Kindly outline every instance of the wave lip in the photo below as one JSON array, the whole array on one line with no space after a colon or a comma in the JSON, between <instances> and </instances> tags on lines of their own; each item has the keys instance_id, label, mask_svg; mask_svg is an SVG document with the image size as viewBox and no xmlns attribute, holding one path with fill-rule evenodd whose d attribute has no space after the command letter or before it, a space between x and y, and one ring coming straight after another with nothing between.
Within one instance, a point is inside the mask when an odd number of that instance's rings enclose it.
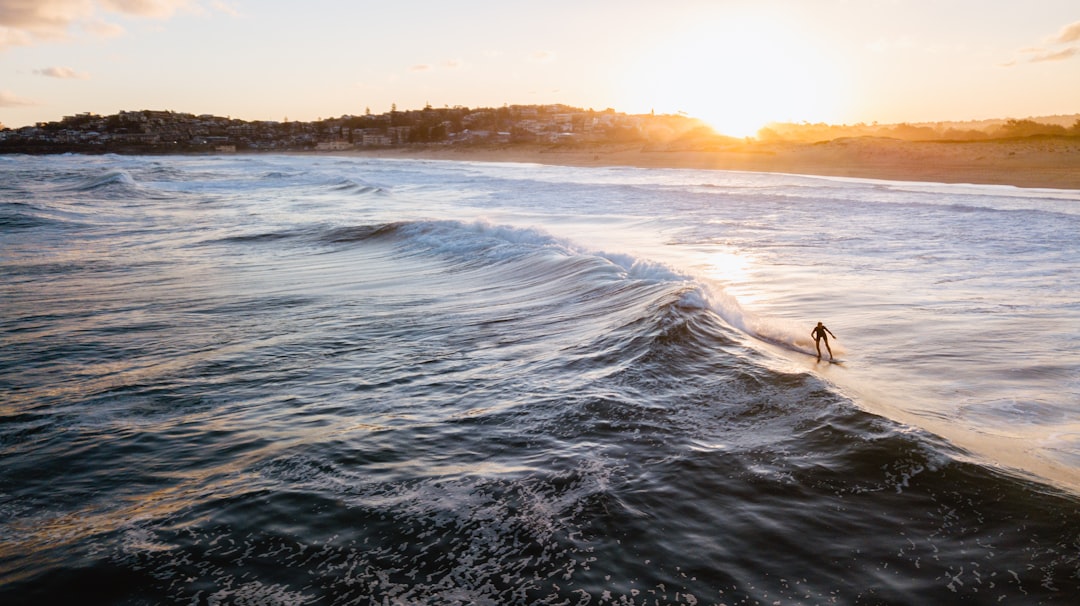
<instances>
[{"instance_id":1,"label":"wave lip","mask_svg":"<svg viewBox=\"0 0 1080 606\"><path fill-rule=\"evenodd\" d=\"M75 185L65 188L70 191L84 192L97 190L107 188L116 188L120 189L137 188L140 186L128 171L121 169L111 169L100 175L87 178Z\"/></svg>"},{"instance_id":2,"label":"wave lip","mask_svg":"<svg viewBox=\"0 0 1080 606\"><path fill-rule=\"evenodd\" d=\"M381 224L337 227L328 230L320 235L319 240L323 242L335 244L343 244L371 240L376 238L392 236L399 232L403 225L402 223Z\"/></svg>"},{"instance_id":3,"label":"wave lip","mask_svg":"<svg viewBox=\"0 0 1080 606\"><path fill-rule=\"evenodd\" d=\"M99 194L114 198L135 198L161 200L173 198L175 194L138 180L127 169L113 168L99 174L85 177L72 183L57 187L53 191L76 195L83 194Z\"/></svg>"},{"instance_id":4,"label":"wave lip","mask_svg":"<svg viewBox=\"0 0 1080 606\"><path fill-rule=\"evenodd\" d=\"M389 189L387 188L356 180L349 178L344 178L332 184L331 188L333 191L361 195L378 195L382 196L391 194Z\"/></svg>"}]
</instances>

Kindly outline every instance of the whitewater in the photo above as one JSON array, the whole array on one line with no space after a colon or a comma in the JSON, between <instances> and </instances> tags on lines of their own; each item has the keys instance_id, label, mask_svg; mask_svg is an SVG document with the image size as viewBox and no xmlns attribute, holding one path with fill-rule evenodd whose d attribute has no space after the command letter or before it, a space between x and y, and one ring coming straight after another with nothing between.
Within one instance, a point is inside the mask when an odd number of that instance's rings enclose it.
<instances>
[{"instance_id":1,"label":"whitewater","mask_svg":"<svg viewBox=\"0 0 1080 606\"><path fill-rule=\"evenodd\" d=\"M1080 192L719 171L575 167L303 155L0 157L0 602L108 604L1072 604L1080 581ZM819 320L829 327L835 360L817 358L810 332Z\"/></svg>"}]
</instances>

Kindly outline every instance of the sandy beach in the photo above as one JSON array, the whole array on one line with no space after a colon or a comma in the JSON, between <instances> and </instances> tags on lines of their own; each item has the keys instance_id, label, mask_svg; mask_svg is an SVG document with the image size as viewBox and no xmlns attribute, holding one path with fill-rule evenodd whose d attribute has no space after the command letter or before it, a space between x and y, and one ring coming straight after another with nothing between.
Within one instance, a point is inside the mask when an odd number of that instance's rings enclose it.
<instances>
[{"instance_id":1,"label":"sandy beach","mask_svg":"<svg viewBox=\"0 0 1080 606\"><path fill-rule=\"evenodd\" d=\"M714 149L684 149L652 148L640 145L555 146L531 145L479 146L433 146L364 150L346 153L381 157L500 162L517 162L577 166L629 166L647 168L679 168L769 172L905 181L1010 185L1031 188L1080 189L1080 138L1059 137L967 142L916 142L877 138L840 139L818 143L750 143Z\"/></svg>"}]
</instances>

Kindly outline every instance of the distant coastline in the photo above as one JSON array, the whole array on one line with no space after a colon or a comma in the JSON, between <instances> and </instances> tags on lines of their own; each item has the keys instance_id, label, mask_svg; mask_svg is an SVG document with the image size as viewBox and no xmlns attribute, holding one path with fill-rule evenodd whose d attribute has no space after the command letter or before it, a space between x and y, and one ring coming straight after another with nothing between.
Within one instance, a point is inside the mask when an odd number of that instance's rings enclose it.
<instances>
[{"instance_id":1,"label":"distant coastline","mask_svg":"<svg viewBox=\"0 0 1080 606\"><path fill-rule=\"evenodd\" d=\"M125 111L107 117L88 113L17 129L0 129L0 154L101 153L139 154L290 153L358 154L373 157L416 158L593 166L709 169L788 173L888 180L1009 185L1030 188L1080 189L1080 114L1019 120L883 125L774 124L760 130L757 138L734 138L718 134L701 121L685 115L624 114L611 109L596 111L556 104L489 108L445 107L331 118L314 122L247 121L226 117L149 110Z\"/></svg>"}]
</instances>

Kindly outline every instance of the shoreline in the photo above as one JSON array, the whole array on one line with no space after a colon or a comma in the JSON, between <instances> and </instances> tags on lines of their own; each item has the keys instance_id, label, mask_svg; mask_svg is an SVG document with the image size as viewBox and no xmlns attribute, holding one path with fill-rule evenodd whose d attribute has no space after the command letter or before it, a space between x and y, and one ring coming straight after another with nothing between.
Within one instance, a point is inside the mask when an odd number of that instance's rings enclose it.
<instances>
[{"instance_id":1,"label":"shoreline","mask_svg":"<svg viewBox=\"0 0 1080 606\"><path fill-rule=\"evenodd\" d=\"M582 146L497 145L464 147L434 146L350 150L319 153L380 158L529 163L565 166L694 169L779 173L819 176L962 184L1007 185L1024 188L1080 189L1080 138L1044 138L967 142L915 142L875 138L841 139L819 143L748 143L717 149L649 149L638 144Z\"/></svg>"}]
</instances>

